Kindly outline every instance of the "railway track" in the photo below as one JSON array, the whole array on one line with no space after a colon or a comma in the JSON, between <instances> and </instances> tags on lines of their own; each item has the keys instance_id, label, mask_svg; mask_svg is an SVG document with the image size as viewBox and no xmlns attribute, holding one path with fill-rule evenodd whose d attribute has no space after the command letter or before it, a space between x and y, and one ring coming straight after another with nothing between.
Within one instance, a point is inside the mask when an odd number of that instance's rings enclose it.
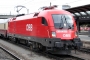
<instances>
[{"instance_id":1,"label":"railway track","mask_svg":"<svg viewBox=\"0 0 90 60\"><path fill-rule=\"evenodd\" d=\"M90 53L88 53L86 49L82 49L82 48L78 50L75 51L77 52L73 51L72 50L71 56L77 57L82 59L85 60L90 60Z\"/></svg>"},{"instance_id":2,"label":"railway track","mask_svg":"<svg viewBox=\"0 0 90 60\"><path fill-rule=\"evenodd\" d=\"M47 59L45 57L42 57L40 54L39 57L36 57L37 53L36 53L36 55L34 54L34 51L31 52L30 50L29 47L26 47L25 45L22 45L22 44L15 44L14 42L11 42L11 41L7 41L8 40L2 39L2 41L4 41L13 45L16 45L16 46L21 47L20 49L21 49L22 52L22 49L21 48L23 48L25 51L27 53L26 51L30 51L30 52L28 52L28 54L27 54L29 56L29 58L27 58L26 54L22 55L23 53L21 55L19 53L17 53L17 51L13 51L13 52L15 52L15 54L17 54L18 56L21 60L36 60L37 59L37 60L49 60L48 58ZM1 46L5 47L6 49L10 49L7 47L3 45L3 43L2 44L0 43ZM42 57L43 59L39 58ZM36 59L34 59L36 57ZM30 58L30 57L32 57ZM12 51L12 50L11 50ZM50 60L51 60L51 59Z\"/></svg>"},{"instance_id":3,"label":"railway track","mask_svg":"<svg viewBox=\"0 0 90 60\"><path fill-rule=\"evenodd\" d=\"M83 60L85 59L80 58L70 55L55 55L48 53L41 53L45 56L56 60Z\"/></svg>"},{"instance_id":4,"label":"railway track","mask_svg":"<svg viewBox=\"0 0 90 60\"><path fill-rule=\"evenodd\" d=\"M90 54L90 42L89 41L87 42L83 41L83 46L80 50L79 48L79 51L84 52L88 54Z\"/></svg>"},{"instance_id":5,"label":"railway track","mask_svg":"<svg viewBox=\"0 0 90 60\"><path fill-rule=\"evenodd\" d=\"M32 52L34 52L39 55L41 55L51 59L54 59L54 60L84 60L81 58L70 55L54 55L47 52L41 52L41 51L34 50ZM25 49L30 50L30 48L22 44L17 44L19 46ZM31 57L33 55L33 53L30 54ZM11 41L7 41L8 42L12 43ZM13 44L17 45L13 42ZM5 40L6 41L6 40Z\"/></svg>"},{"instance_id":6,"label":"railway track","mask_svg":"<svg viewBox=\"0 0 90 60\"><path fill-rule=\"evenodd\" d=\"M13 53L4 48L5 48L0 46L0 52L2 50L2 52L4 51L5 53L8 53L6 55L8 54L9 55L11 56L11 58L7 58L5 57L2 59L5 60L6 58L7 60L20 60L20 58L14 55ZM0 53L0 54L2 54ZM0 57L1 57L1 56ZM1 59L1 58L0 58ZM12 59L11 58L12 58Z\"/></svg>"},{"instance_id":7,"label":"railway track","mask_svg":"<svg viewBox=\"0 0 90 60\"><path fill-rule=\"evenodd\" d=\"M79 49L79 50L88 54L90 54L90 48L83 48Z\"/></svg>"},{"instance_id":8,"label":"railway track","mask_svg":"<svg viewBox=\"0 0 90 60\"><path fill-rule=\"evenodd\" d=\"M36 50L31 51L36 53L36 54L44 56L51 59L52 60L84 60L81 58L69 55L54 55L50 53L46 52L36 51L38 50ZM22 44L16 44L19 46L25 49L30 50L30 48ZM33 53L31 53L30 56L33 56ZM15 44L14 42L13 44Z\"/></svg>"},{"instance_id":9,"label":"railway track","mask_svg":"<svg viewBox=\"0 0 90 60\"><path fill-rule=\"evenodd\" d=\"M39 55L42 56L44 56L52 60L85 60L85 58L80 57L74 53L73 55L73 53L69 55L54 55L47 52L43 52L35 50L31 52L34 52ZM30 48L22 44L17 44L13 42L5 40L4 38L3 40L12 44L18 45L18 46L23 48L27 50L30 50ZM27 55L32 56L33 56L33 53Z\"/></svg>"},{"instance_id":10,"label":"railway track","mask_svg":"<svg viewBox=\"0 0 90 60\"><path fill-rule=\"evenodd\" d=\"M38 54L39 55L41 55L51 59L52 60L84 60L84 59L71 55L54 55L50 53L44 51L44 52L39 51L35 50L31 51L34 52ZM18 44L19 46L25 49L29 50L29 47L28 47L24 45ZM30 56L32 56L34 54L32 53Z\"/></svg>"},{"instance_id":11,"label":"railway track","mask_svg":"<svg viewBox=\"0 0 90 60\"><path fill-rule=\"evenodd\" d=\"M75 56L81 58L85 60L90 60L90 42L87 42L83 41L83 47L75 51L72 51L72 54L70 55Z\"/></svg>"}]
</instances>

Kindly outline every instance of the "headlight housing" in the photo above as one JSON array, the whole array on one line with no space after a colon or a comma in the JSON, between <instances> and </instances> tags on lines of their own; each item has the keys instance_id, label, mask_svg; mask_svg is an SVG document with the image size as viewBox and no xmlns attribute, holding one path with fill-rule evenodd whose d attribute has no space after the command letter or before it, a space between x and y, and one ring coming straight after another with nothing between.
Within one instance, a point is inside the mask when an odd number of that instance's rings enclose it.
<instances>
[{"instance_id":1,"label":"headlight housing","mask_svg":"<svg viewBox=\"0 0 90 60\"><path fill-rule=\"evenodd\" d=\"M75 32L75 36L78 37L78 32Z\"/></svg>"},{"instance_id":2,"label":"headlight housing","mask_svg":"<svg viewBox=\"0 0 90 60\"><path fill-rule=\"evenodd\" d=\"M52 37L56 37L56 33L54 32L52 32Z\"/></svg>"}]
</instances>

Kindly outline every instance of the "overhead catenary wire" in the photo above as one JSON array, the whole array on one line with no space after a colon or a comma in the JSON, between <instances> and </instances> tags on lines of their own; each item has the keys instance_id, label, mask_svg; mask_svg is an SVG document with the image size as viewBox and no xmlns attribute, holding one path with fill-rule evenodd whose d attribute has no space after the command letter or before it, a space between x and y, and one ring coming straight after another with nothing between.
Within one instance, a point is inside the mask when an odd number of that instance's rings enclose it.
<instances>
[{"instance_id":1,"label":"overhead catenary wire","mask_svg":"<svg viewBox=\"0 0 90 60\"><path fill-rule=\"evenodd\" d=\"M58 0L46 0L48 1L44 0L40 1L32 0L25 0L26 2L21 5L31 8L30 7L35 6L40 3L41 5L41 6L37 6L39 7L37 8L36 6L37 10L38 10L38 8L42 7L45 5L42 5L44 2L44 4L46 3L50 3L48 6L54 5L51 3L55 1L60 1ZM71 6L68 4L75 3L83 0L75 0L73 1L62 4L64 5L68 5ZM56 5L59 6L63 6L61 5ZM35 4L36 3L38 4ZM29 6L28 5L29 3Z\"/></svg>"},{"instance_id":2,"label":"overhead catenary wire","mask_svg":"<svg viewBox=\"0 0 90 60\"><path fill-rule=\"evenodd\" d=\"M83 0L76 0L71 2L66 3L64 4L68 4L75 3Z\"/></svg>"},{"instance_id":3,"label":"overhead catenary wire","mask_svg":"<svg viewBox=\"0 0 90 60\"><path fill-rule=\"evenodd\" d=\"M33 3L34 1L36 1L36 0L30 0L28 1L28 0L26 0L27 2L23 3L22 5L27 5L27 4ZM83 0L75 0L75 1L68 2L63 4L72 4L72 3L75 3ZM45 2L51 2L52 3L52 1L48 1L48 0L47 1L44 1L44 0L43 1L39 1L43 3L45 3ZM53 0L53 1L56 1L56 0ZM58 1L58 0L57 0ZM37 1L38 2L38 1ZM59 5L58 5L59 6ZM60 6L61 6L61 5Z\"/></svg>"},{"instance_id":4,"label":"overhead catenary wire","mask_svg":"<svg viewBox=\"0 0 90 60\"><path fill-rule=\"evenodd\" d=\"M43 7L45 3L50 3L50 1L52 6L54 4L51 2L58 1L60 0L44 0L40 1L34 0L23 0L25 1L21 1L21 3L19 1L18 5L20 3L20 5L22 5L28 8L35 6L37 6L39 8L41 7L36 5L39 4L40 3L42 8L42 5ZM62 4L65 5L69 5L73 3L75 3L83 0L76 0ZM57 4L59 5L57 6L63 6L61 5ZM47 5L50 6L50 4ZM35 4L36 2L37 4ZM24 2L24 3L23 4L23 2ZM34 2L35 2L35 3L34 4ZM29 4L29 5L28 6L28 4ZM46 6L46 5L45 4L45 6ZM38 9L37 8L37 10L38 10Z\"/></svg>"}]
</instances>

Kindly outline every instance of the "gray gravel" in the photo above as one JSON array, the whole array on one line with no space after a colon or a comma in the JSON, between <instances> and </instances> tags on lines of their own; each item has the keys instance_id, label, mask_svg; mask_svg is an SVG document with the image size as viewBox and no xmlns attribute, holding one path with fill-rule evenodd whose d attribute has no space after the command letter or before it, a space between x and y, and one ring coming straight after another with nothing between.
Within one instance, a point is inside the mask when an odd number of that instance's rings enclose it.
<instances>
[{"instance_id":1,"label":"gray gravel","mask_svg":"<svg viewBox=\"0 0 90 60\"><path fill-rule=\"evenodd\" d=\"M7 53L1 49L0 50L0 60L16 60L12 57Z\"/></svg>"},{"instance_id":2,"label":"gray gravel","mask_svg":"<svg viewBox=\"0 0 90 60\"><path fill-rule=\"evenodd\" d=\"M43 56L42 56L30 51L30 50L25 49L16 45L10 43L3 40L0 40L0 44L1 46L5 46L5 49L6 47L9 51L10 49L10 53L11 52L15 55L19 57L20 59L25 60L53 60L48 58L47 58ZM7 55L6 54L6 56L7 56Z\"/></svg>"}]
</instances>

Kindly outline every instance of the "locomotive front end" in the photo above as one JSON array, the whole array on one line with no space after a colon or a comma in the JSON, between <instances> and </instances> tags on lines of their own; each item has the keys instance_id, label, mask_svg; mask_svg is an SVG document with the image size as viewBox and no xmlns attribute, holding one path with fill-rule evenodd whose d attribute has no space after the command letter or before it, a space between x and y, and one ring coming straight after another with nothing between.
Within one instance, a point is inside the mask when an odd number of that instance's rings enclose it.
<instances>
[{"instance_id":1,"label":"locomotive front end","mask_svg":"<svg viewBox=\"0 0 90 60\"><path fill-rule=\"evenodd\" d=\"M52 16L53 24L54 22L54 27L51 28L52 32L51 33L52 38L55 39L56 37L56 41L53 42L55 43L54 47L56 51L55 53L58 54L58 53L63 54L69 54L70 53L72 49L77 49L81 47L82 45L82 43L79 37L78 36L77 28L75 22L76 21L74 21L72 16L67 14L53 14Z\"/></svg>"}]
</instances>

